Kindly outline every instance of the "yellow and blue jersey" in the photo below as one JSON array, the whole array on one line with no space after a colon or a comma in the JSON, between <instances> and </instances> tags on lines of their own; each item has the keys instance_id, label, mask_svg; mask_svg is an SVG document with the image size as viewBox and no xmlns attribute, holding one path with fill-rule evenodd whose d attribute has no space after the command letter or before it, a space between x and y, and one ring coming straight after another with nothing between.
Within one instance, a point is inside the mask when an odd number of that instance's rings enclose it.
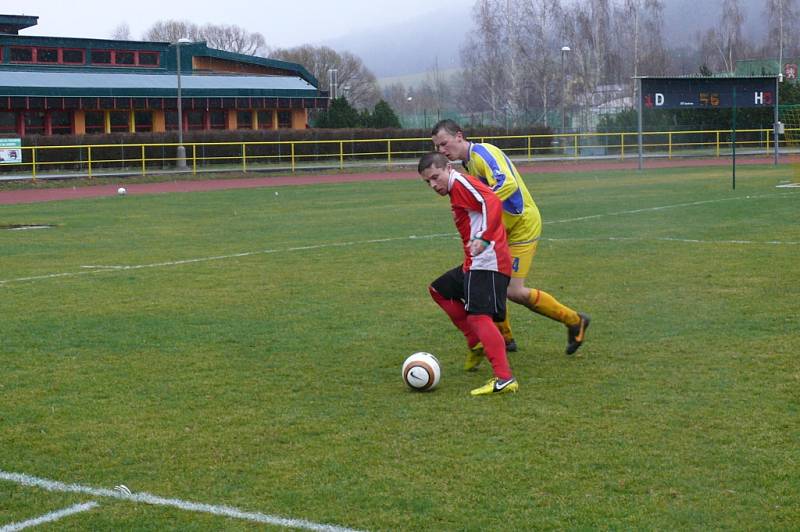
<instances>
[{"instance_id":1,"label":"yellow and blue jersey","mask_svg":"<svg viewBox=\"0 0 800 532\"><path fill-rule=\"evenodd\" d=\"M498 148L492 144L482 143L471 143L468 154L468 158L463 163L468 173L478 178L489 186L502 201L503 211L503 220L508 236L509 245L523 244L535 241L540 237L542 224L540 213L521 176L509 158Z\"/></svg>"}]
</instances>

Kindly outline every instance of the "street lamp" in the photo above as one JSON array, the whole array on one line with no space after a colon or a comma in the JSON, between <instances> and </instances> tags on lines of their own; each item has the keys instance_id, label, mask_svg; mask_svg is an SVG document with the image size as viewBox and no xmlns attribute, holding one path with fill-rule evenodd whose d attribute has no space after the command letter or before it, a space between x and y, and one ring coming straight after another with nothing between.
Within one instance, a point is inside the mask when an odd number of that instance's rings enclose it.
<instances>
[{"instance_id":1,"label":"street lamp","mask_svg":"<svg viewBox=\"0 0 800 532\"><path fill-rule=\"evenodd\" d=\"M186 152L183 143L183 127L182 104L181 71L181 46L186 43L191 43L192 41L186 38L180 38L176 43L177 77L177 105L178 127L178 142L176 162L178 168L186 168Z\"/></svg>"},{"instance_id":2,"label":"street lamp","mask_svg":"<svg viewBox=\"0 0 800 532\"><path fill-rule=\"evenodd\" d=\"M566 129L565 104L566 96L566 85L565 62L565 57L566 53L571 52L571 47L564 45L561 49L561 63L562 85L561 110L561 125L562 133L564 133Z\"/></svg>"}]
</instances>

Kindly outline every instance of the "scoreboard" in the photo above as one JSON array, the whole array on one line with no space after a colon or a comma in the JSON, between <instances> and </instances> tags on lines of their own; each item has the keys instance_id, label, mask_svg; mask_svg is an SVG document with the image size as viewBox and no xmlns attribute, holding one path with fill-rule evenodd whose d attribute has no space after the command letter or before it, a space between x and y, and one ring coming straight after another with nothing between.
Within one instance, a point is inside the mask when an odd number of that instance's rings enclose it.
<instances>
[{"instance_id":1,"label":"scoreboard","mask_svg":"<svg viewBox=\"0 0 800 532\"><path fill-rule=\"evenodd\" d=\"M774 107L777 101L776 86L776 77L772 77L692 78L657 78L645 77L641 78L642 108L647 109L679 109L692 108L697 109Z\"/></svg>"}]
</instances>

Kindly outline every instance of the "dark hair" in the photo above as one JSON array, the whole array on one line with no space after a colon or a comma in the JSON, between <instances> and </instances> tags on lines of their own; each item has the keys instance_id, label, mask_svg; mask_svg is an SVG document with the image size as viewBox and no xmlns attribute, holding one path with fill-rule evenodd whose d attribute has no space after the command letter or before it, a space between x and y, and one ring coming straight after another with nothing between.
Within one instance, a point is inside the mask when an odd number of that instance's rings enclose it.
<instances>
[{"instance_id":1,"label":"dark hair","mask_svg":"<svg viewBox=\"0 0 800 532\"><path fill-rule=\"evenodd\" d=\"M433 127L431 131L431 136L435 136L443 129L451 135L455 136L459 132L463 133L463 129L454 121L450 119L443 119L436 123Z\"/></svg>"},{"instance_id":2,"label":"dark hair","mask_svg":"<svg viewBox=\"0 0 800 532\"><path fill-rule=\"evenodd\" d=\"M418 173L421 173L428 168L432 166L439 168L446 168L450 161L442 154L435 152L430 152L423 155L418 164Z\"/></svg>"}]
</instances>

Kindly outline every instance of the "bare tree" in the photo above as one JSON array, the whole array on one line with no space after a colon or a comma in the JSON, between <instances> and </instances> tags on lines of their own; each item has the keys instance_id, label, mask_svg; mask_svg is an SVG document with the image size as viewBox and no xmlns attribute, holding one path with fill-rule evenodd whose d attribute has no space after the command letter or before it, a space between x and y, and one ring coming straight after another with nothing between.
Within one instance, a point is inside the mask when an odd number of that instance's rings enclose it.
<instances>
[{"instance_id":1,"label":"bare tree","mask_svg":"<svg viewBox=\"0 0 800 532\"><path fill-rule=\"evenodd\" d=\"M767 41L764 47L765 53L776 57L781 72L783 68L783 60L786 55L794 56L800 53L800 42L797 31L790 31L794 26L800 15L797 7L796 0L766 0L764 10L768 23Z\"/></svg>"},{"instance_id":2,"label":"bare tree","mask_svg":"<svg viewBox=\"0 0 800 532\"><path fill-rule=\"evenodd\" d=\"M518 42L523 61L522 68L529 74L524 83L525 95L524 100L526 109L531 103L531 93L541 103L543 123L548 126L548 110L552 102L556 105L560 103L563 96L557 86L562 73L558 67L560 48L564 45L561 41L558 23L563 17L560 0L526 0L523 5L520 26L520 33L529 37Z\"/></svg>"},{"instance_id":3,"label":"bare tree","mask_svg":"<svg viewBox=\"0 0 800 532\"><path fill-rule=\"evenodd\" d=\"M716 33L717 38L715 42L721 63L721 67L726 71L732 73L735 71L735 65L736 59L744 54L747 48L747 44L742 33L742 28L744 21L744 16L740 4L740 0L723 0L722 9L722 15L720 27Z\"/></svg>"},{"instance_id":4,"label":"bare tree","mask_svg":"<svg viewBox=\"0 0 800 532\"><path fill-rule=\"evenodd\" d=\"M261 33L251 33L238 26L232 25L222 25L206 24L199 29L199 35L210 47L237 53L249 55L261 55L267 53L267 49L266 40Z\"/></svg>"},{"instance_id":5,"label":"bare tree","mask_svg":"<svg viewBox=\"0 0 800 532\"><path fill-rule=\"evenodd\" d=\"M375 76L363 63L361 59L349 52L339 53L328 47L323 46L319 47L306 45L290 49L277 49L270 56L274 58L297 63L305 67L316 77L319 82L321 90L330 90L329 70L336 69L336 91L338 95L344 95L353 107L364 108L373 107L379 99L380 93Z\"/></svg>"},{"instance_id":6,"label":"bare tree","mask_svg":"<svg viewBox=\"0 0 800 532\"><path fill-rule=\"evenodd\" d=\"M265 37L260 33L251 33L238 26L232 25L224 25L206 24L201 27L188 21L180 20L166 20L156 22L145 33L143 38L147 41L176 42L182 38L187 38L194 42L205 41L211 48L249 55L260 55L268 52Z\"/></svg>"},{"instance_id":7,"label":"bare tree","mask_svg":"<svg viewBox=\"0 0 800 532\"><path fill-rule=\"evenodd\" d=\"M401 81L385 86L382 90L383 99L395 110L409 112L409 102L408 104L409 90Z\"/></svg>"},{"instance_id":8,"label":"bare tree","mask_svg":"<svg viewBox=\"0 0 800 532\"><path fill-rule=\"evenodd\" d=\"M201 40L197 25L185 20L164 20L155 22L144 34L142 39L146 41L169 42L176 42L182 38L186 38L196 42Z\"/></svg>"},{"instance_id":9,"label":"bare tree","mask_svg":"<svg viewBox=\"0 0 800 532\"><path fill-rule=\"evenodd\" d=\"M462 63L465 67L463 78L461 103L465 108L481 111L488 110L495 123L503 115L508 98L510 86L506 61L508 57L507 48L508 41L505 37L504 28L505 22L495 15L504 11L505 0L477 0L473 9L473 18L476 28L469 34L461 51Z\"/></svg>"},{"instance_id":10,"label":"bare tree","mask_svg":"<svg viewBox=\"0 0 800 532\"><path fill-rule=\"evenodd\" d=\"M578 3L567 9L562 31L571 49L569 54L571 59L569 72L571 81L568 92L564 97L571 98L570 103L586 110L591 106L594 95L600 84L618 80L611 75L609 67L619 58L608 49L612 41L611 8L610 0L587 0L586 2ZM580 126L587 127L585 122Z\"/></svg>"},{"instance_id":11,"label":"bare tree","mask_svg":"<svg viewBox=\"0 0 800 532\"><path fill-rule=\"evenodd\" d=\"M617 58L614 76L619 84L627 87L626 94L635 96L636 85L635 78L642 75L655 75L664 74L668 67L669 55L666 50L662 34L664 0L623 0L622 4L614 7L612 40L610 54Z\"/></svg>"},{"instance_id":12,"label":"bare tree","mask_svg":"<svg viewBox=\"0 0 800 532\"><path fill-rule=\"evenodd\" d=\"M110 38L116 40L132 40L132 36L130 28L127 22L122 22L113 29L111 33Z\"/></svg>"}]
</instances>

